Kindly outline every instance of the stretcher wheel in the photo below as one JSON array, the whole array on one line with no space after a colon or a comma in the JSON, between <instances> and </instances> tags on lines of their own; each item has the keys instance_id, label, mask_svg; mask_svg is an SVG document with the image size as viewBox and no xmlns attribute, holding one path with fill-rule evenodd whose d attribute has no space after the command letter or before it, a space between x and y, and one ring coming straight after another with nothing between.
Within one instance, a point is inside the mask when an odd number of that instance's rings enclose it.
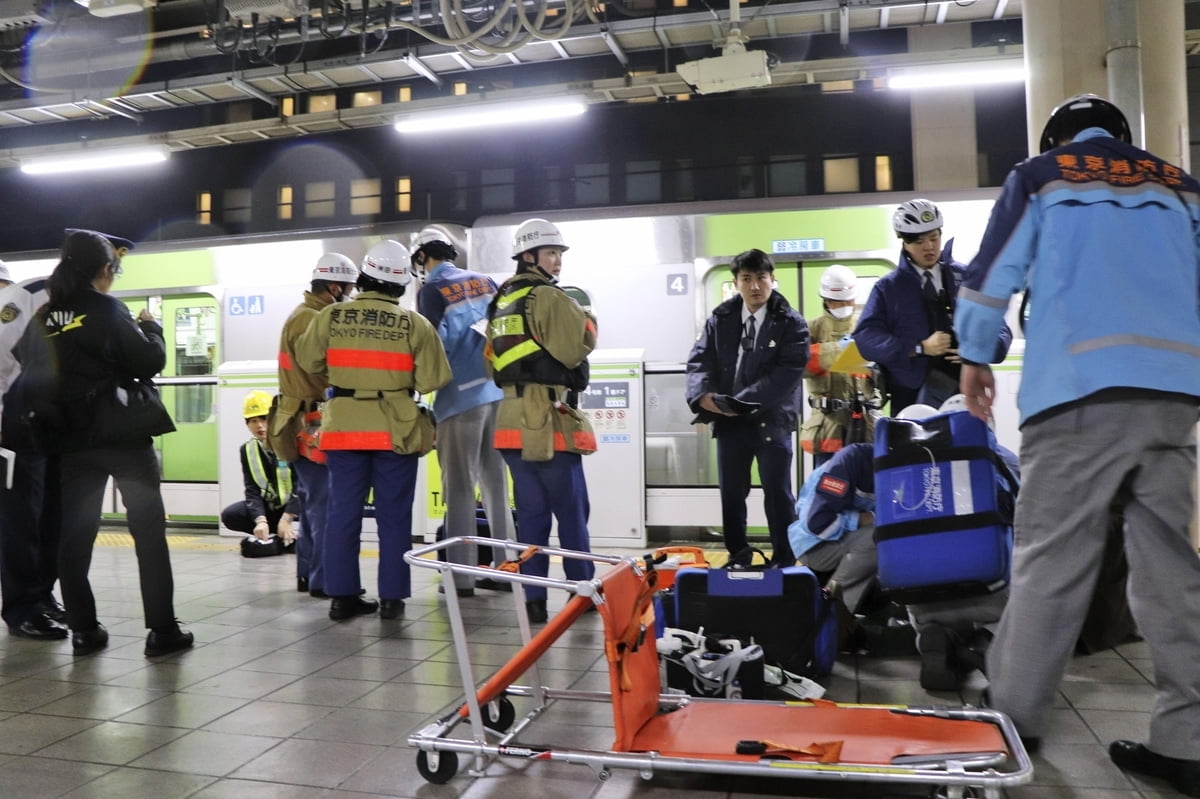
<instances>
[{"instance_id":1,"label":"stretcher wheel","mask_svg":"<svg viewBox=\"0 0 1200 799\"><path fill-rule=\"evenodd\" d=\"M489 703L481 708L484 726L494 731L501 733L506 732L514 722L516 713L513 703L507 696L502 696L497 700Z\"/></svg>"},{"instance_id":2,"label":"stretcher wheel","mask_svg":"<svg viewBox=\"0 0 1200 799\"><path fill-rule=\"evenodd\" d=\"M440 785L449 782L456 774L458 767L458 758L455 752L436 752L432 753L421 751L417 755L416 765L420 774L429 783Z\"/></svg>"}]
</instances>

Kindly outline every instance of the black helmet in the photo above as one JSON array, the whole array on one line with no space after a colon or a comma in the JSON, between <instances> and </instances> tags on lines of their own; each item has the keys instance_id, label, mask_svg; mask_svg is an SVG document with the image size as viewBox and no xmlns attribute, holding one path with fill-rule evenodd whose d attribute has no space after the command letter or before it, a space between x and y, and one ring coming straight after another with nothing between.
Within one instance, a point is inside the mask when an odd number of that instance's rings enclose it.
<instances>
[{"instance_id":1,"label":"black helmet","mask_svg":"<svg viewBox=\"0 0 1200 799\"><path fill-rule=\"evenodd\" d=\"M1046 123L1040 138L1040 152L1045 152L1055 147L1064 139L1072 138L1081 131L1090 127L1101 127L1115 137L1129 143L1132 139L1129 125L1125 116L1114 104L1094 94L1080 94L1067 99L1054 109Z\"/></svg>"}]
</instances>

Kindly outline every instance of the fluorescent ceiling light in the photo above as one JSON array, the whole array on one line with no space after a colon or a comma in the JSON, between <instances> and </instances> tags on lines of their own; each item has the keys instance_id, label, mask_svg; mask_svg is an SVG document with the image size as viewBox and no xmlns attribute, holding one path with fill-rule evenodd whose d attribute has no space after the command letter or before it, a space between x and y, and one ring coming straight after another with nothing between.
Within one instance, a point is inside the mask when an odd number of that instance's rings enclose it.
<instances>
[{"instance_id":1,"label":"fluorescent ceiling light","mask_svg":"<svg viewBox=\"0 0 1200 799\"><path fill-rule=\"evenodd\" d=\"M1026 81L1026 71L1022 61L1006 61L993 63L952 64L924 67L898 68L890 71L887 81L888 89L922 89L959 88Z\"/></svg>"},{"instance_id":2,"label":"fluorescent ceiling light","mask_svg":"<svg viewBox=\"0 0 1200 799\"><path fill-rule=\"evenodd\" d=\"M394 126L398 132L408 134L447 132L471 128L526 124L533 124L550 120L582 115L586 110L586 103L577 99L555 99L551 100L530 101L415 113L397 120Z\"/></svg>"},{"instance_id":3,"label":"fluorescent ceiling light","mask_svg":"<svg viewBox=\"0 0 1200 799\"><path fill-rule=\"evenodd\" d=\"M140 166L163 162L167 159L169 152L165 147L146 146L145 147L102 149L71 154L26 158L21 160L21 170L27 174L35 175L56 174Z\"/></svg>"}]
</instances>

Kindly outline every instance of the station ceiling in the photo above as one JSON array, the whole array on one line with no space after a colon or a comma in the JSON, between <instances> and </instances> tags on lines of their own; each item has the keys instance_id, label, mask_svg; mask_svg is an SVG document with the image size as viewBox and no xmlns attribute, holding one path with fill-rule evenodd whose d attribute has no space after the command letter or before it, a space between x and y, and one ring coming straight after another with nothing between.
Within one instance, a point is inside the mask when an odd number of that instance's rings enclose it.
<instances>
[{"instance_id":1,"label":"station ceiling","mask_svg":"<svg viewBox=\"0 0 1200 799\"><path fill-rule=\"evenodd\" d=\"M70 0L0 0L0 166L16 164L22 155L80 149L80 139L162 143L176 151L387 125L400 113L483 101L573 94L592 102L649 101L693 92L675 69L679 63L717 55L732 31L731 8L715 0L273 0L158 0L90 0L90 9ZM888 0L750 0L736 6L747 49L771 52L771 87L877 79L898 66L1020 58L1021 46L1001 35L967 50L909 54L903 28L967 23L1019 22L1023 0L920 2ZM380 103L311 111L307 98L319 94L365 92L401 84L411 87L408 101L397 102L394 90ZM1188 35L1189 52L1200 49L1200 36ZM454 94L459 82L467 93Z\"/></svg>"}]
</instances>

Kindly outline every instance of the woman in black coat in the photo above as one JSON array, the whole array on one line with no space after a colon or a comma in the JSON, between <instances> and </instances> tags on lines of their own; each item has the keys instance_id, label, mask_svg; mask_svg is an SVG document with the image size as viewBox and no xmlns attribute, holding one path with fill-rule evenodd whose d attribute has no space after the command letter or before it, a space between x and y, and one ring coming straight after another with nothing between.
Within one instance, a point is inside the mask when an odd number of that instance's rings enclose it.
<instances>
[{"instance_id":1,"label":"woman in black coat","mask_svg":"<svg viewBox=\"0 0 1200 799\"><path fill-rule=\"evenodd\" d=\"M149 380L165 366L165 347L160 326L145 309L135 322L125 305L108 294L120 270L120 259L107 237L91 231L75 230L64 240L60 261L47 281L50 300L38 315L39 324L30 326L33 341L26 341L29 387L34 397L34 422L47 448L61 453L62 527L59 554L59 576L74 653L81 656L105 647L109 634L99 622L88 575L107 479L113 477L122 495L138 562L145 623L149 630L145 650L147 658L191 647L193 634L180 630L173 607L173 579L165 531L166 516L160 489L160 469L150 436L175 429L158 402L139 406L138 380ZM154 427L138 429L142 414L161 416Z\"/></svg>"}]
</instances>

